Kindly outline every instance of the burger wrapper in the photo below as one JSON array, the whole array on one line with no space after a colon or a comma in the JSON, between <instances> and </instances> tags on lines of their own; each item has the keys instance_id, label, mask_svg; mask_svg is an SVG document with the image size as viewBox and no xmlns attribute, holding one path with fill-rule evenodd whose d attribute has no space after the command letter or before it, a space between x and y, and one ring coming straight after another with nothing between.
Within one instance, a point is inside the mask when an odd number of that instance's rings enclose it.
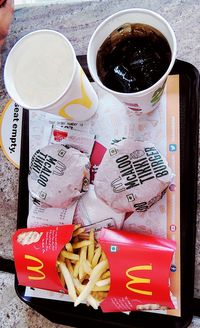
<instances>
[{"instance_id":1,"label":"burger wrapper","mask_svg":"<svg viewBox=\"0 0 200 328\"><path fill-rule=\"evenodd\" d=\"M60 208L65 208L70 206L75 203L88 188L90 175L89 170L90 166L88 157L77 149L71 148L67 148L61 145L50 145L36 151L31 160L31 164L28 179L29 190L33 198L34 198L50 206Z\"/></svg>"},{"instance_id":2,"label":"burger wrapper","mask_svg":"<svg viewBox=\"0 0 200 328\"><path fill-rule=\"evenodd\" d=\"M33 227L43 226L60 225L67 225L72 224L75 210L76 206L76 203L73 205L67 208L58 208L50 207L42 203L40 204L33 202L33 203L30 209L27 220L27 226L28 228Z\"/></svg>"},{"instance_id":3,"label":"burger wrapper","mask_svg":"<svg viewBox=\"0 0 200 328\"><path fill-rule=\"evenodd\" d=\"M86 229L94 228L95 232L99 231L103 227L111 227L121 229L124 221L125 213L118 213L115 211L104 202L96 196L96 194L94 190L94 186L90 183L88 192L79 199L75 212L73 222L75 224L81 224L82 226L86 226Z\"/></svg>"},{"instance_id":4,"label":"burger wrapper","mask_svg":"<svg viewBox=\"0 0 200 328\"><path fill-rule=\"evenodd\" d=\"M85 132L74 129L72 129L66 124L63 123L59 125L58 124L54 124L51 134L49 144L60 144L65 146L66 145L77 149L83 153L85 153L89 158L91 155L94 144L95 138L95 136Z\"/></svg>"},{"instance_id":5,"label":"burger wrapper","mask_svg":"<svg viewBox=\"0 0 200 328\"><path fill-rule=\"evenodd\" d=\"M101 232L98 241L106 255L109 263L111 275L111 284L109 294L100 305L103 312L112 312L133 311L137 310L137 305L156 304L170 308L175 308L170 297L169 274L173 254L175 250L175 242L166 239L148 236L111 229L104 228ZM66 293L68 292L61 284L56 267L56 261L60 252L66 243L70 241L73 233L73 225L68 225L64 226L38 227L37 228L21 229L16 232L13 237L13 247L16 270L19 284L26 286Z\"/></svg>"},{"instance_id":6,"label":"burger wrapper","mask_svg":"<svg viewBox=\"0 0 200 328\"><path fill-rule=\"evenodd\" d=\"M165 238L166 234L167 225L166 224L166 207L165 202L166 201L162 200L153 205L148 211L142 212L136 212L127 214L123 224L122 230L125 230L131 232L131 231L147 235L152 235Z\"/></svg>"},{"instance_id":7,"label":"burger wrapper","mask_svg":"<svg viewBox=\"0 0 200 328\"><path fill-rule=\"evenodd\" d=\"M135 141L134 139L129 138L115 144L107 150L97 171L94 181L95 191L98 197L100 198L115 210L121 212L135 212L133 211L143 212L149 209L154 204L163 197L173 177L174 176L165 159L160 153L158 149L150 142Z\"/></svg>"}]
</instances>

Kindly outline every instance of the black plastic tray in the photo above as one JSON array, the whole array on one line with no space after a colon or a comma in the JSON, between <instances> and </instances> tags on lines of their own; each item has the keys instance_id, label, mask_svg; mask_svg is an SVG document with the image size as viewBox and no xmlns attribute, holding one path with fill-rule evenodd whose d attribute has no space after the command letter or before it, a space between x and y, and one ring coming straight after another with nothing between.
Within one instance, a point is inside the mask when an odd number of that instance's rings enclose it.
<instances>
[{"instance_id":1,"label":"black plastic tray","mask_svg":"<svg viewBox=\"0 0 200 328\"><path fill-rule=\"evenodd\" d=\"M74 308L72 303L35 298L25 297L24 294L25 288L19 285L16 277L15 284L16 291L20 299L44 316L53 322L68 325L75 327L81 327L85 326L90 327L147 327L151 326L156 327L186 327L190 324L193 314L194 267L195 253L195 237L196 217L197 195L197 176L198 154L198 126L199 74L195 67L188 63L183 61L177 60L171 74L179 74L180 79L180 162L181 216L181 313L181 317L177 317L166 315L141 312L133 312L129 315L117 313L106 314L101 312L101 310L95 311L84 305ZM29 159L29 142L28 111L24 110L23 117L21 158L19 188L19 200L17 228L26 227L28 211L28 189L27 182ZM87 75L91 78L87 68L85 56L80 56L78 59Z\"/></svg>"}]
</instances>

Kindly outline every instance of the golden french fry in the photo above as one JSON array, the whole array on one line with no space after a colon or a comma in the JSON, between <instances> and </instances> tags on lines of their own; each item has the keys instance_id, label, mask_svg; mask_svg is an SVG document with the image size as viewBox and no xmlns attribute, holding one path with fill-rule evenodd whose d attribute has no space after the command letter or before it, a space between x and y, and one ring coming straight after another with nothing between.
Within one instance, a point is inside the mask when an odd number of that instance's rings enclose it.
<instances>
[{"instance_id":1,"label":"golden french fry","mask_svg":"<svg viewBox=\"0 0 200 328\"><path fill-rule=\"evenodd\" d=\"M101 280L97 281L96 286L100 287L105 286L109 284L110 284L110 278L108 278Z\"/></svg>"},{"instance_id":2,"label":"golden french fry","mask_svg":"<svg viewBox=\"0 0 200 328\"><path fill-rule=\"evenodd\" d=\"M102 280L107 278L110 277L110 270L109 270L105 272L101 277Z\"/></svg>"},{"instance_id":3,"label":"golden french fry","mask_svg":"<svg viewBox=\"0 0 200 328\"><path fill-rule=\"evenodd\" d=\"M81 248L80 251L80 259L79 274L79 279L82 280L85 274L85 273L84 269L83 264L86 260L87 246L85 246Z\"/></svg>"},{"instance_id":4,"label":"golden french fry","mask_svg":"<svg viewBox=\"0 0 200 328\"><path fill-rule=\"evenodd\" d=\"M84 285L87 284L88 281L90 277L90 274L89 276L86 272L84 275L84 280L83 278L81 282L84 282Z\"/></svg>"},{"instance_id":5,"label":"golden french fry","mask_svg":"<svg viewBox=\"0 0 200 328\"><path fill-rule=\"evenodd\" d=\"M102 250L101 258L100 261L105 260L107 259L105 254Z\"/></svg>"},{"instance_id":6,"label":"golden french fry","mask_svg":"<svg viewBox=\"0 0 200 328\"><path fill-rule=\"evenodd\" d=\"M101 247L99 246L95 251L92 261L92 262L91 265L92 263L92 268L94 268L97 264L101 255Z\"/></svg>"},{"instance_id":7,"label":"golden french fry","mask_svg":"<svg viewBox=\"0 0 200 328\"><path fill-rule=\"evenodd\" d=\"M79 259L79 255L77 254L72 253L64 250L62 250L61 253L61 255L64 259L65 261L65 258L72 260L78 261Z\"/></svg>"},{"instance_id":8,"label":"golden french fry","mask_svg":"<svg viewBox=\"0 0 200 328\"><path fill-rule=\"evenodd\" d=\"M85 286L81 284L80 280L77 278L73 278L74 285L75 287L78 291L80 293L84 290Z\"/></svg>"},{"instance_id":9,"label":"golden french fry","mask_svg":"<svg viewBox=\"0 0 200 328\"><path fill-rule=\"evenodd\" d=\"M109 285L101 286L96 286L96 283L95 285L92 289L92 291L109 291L110 289L110 283Z\"/></svg>"},{"instance_id":10,"label":"golden french fry","mask_svg":"<svg viewBox=\"0 0 200 328\"><path fill-rule=\"evenodd\" d=\"M73 236L72 242L75 243L79 242L79 238L80 237L76 236L74 238Z\"/></svg>"},{"instance_id":11,"label":"golden french fry","mask_svg":"<svg viewBox=\"0 0 200 328\"><path fill-rule=\"evenodd\" d=\"M88 274L89 276L91 274L92 270L90 262L87 260L83 262L83 264L84 272Z\"/></svg>"},{"instance_id":12,"label":"golden french fry","mask_svg":"<svg viewBox=\"0 0 200 328\"><path fill-rule=\"evenodd\" d=\"M68 259L67 258L65 262L66 264L68 269L71 275L73 275L74 272L73 267L70 260Z\"/></svg>"},{"instance_id":13,"label":"golden french fry","mask_svg":"<svg viewBox=\"0 0 200 328\"><path fill-rule=\"evenodd\" d=\"M84 232L85 230L85 228L80 228L76 229L73 233L73 237L77 236Z\"/></svg>"},{"instance_id":14,"label":"golden french fry","mask_svg":"<svg viewBox=\"0 0 200 328\"><path fill-rule=\"evenodd\" d=\"M79 271L80 261L77 261L74 267L73 276L75 278L77 278L79 273Z\"/></svg>"},{"instance_id":15,"label":"golden french fry","mask_svg":"<svg viewBox=\"0 0 200 328\"><path fill-rule=\"evenodd\" d=\"M83 265L80 264L79 269L79 274L78 274L80 281L84 281L83 280L85 276L85 274L84 270Z\"/></svg>"},{"instance_id":16,"label":"golden french fry","mask_svg":"<svg viewBox=\"0 0 200 328\"><path fill-rule=\"evenodd\" d=\"M74 231L81 227L81 224L77 224L75 225L74 226L74 230L72 231Z\"/></svg>"},{"instance_id":17,"label":"golden french fry","mask_svg":"<svg viewBox=\"0 0 200 328\"><path fill-rule=\"evenodd\" d=\"M82 246L80 250L80 259L81 265L83 261L87 261L86 260L87 246Z\"/></svg>"},{"instance_id":18,"label":"golden french fry","mask_svg":"<svg viewBox=\"0 0 200 328\"><path fill-rule=\"evenodd\" d=\"M66 263L61 262L59 265L59 267L64 278L66 286L67 286L69 296L71 297L74 302L77 298L76 291L74 285L73 280L70 273L65 264Z\"/></svg>"},{"instance_id":19,"label":"golden french fry","mask_svg":"<svg viewBox=\"0 0 200 328\"><path fill-rule=\"evenodd\" d=\"M98 309L99 304L98 300L97 300L91 295L89 295L86 300L94 309ZM79 294L84 290L85 286L81 284L79 280L77 278L73 278L73 281L76 288Z\"/></svg>"},{"instance_id":20,"label":"golden french fry","mask_svg":"<svg viewBox=\"0 0 200 328\"><path fill-rule=\"evenodd\" d=\"M88 240L84 240L82 241L73 243L73 245L72 243L73 249L77 249L85 246L88 246L92 243Z\"/></svg>"},{"instance_id":21,"label":"golden french fry","mask_svg":"<svg viewBox=\"0 0 200 328\"><path fill-rule=\"evenodd\" d=\"M69 252L73 252L73 248L70 242L65 245L65 249Z\"/></svg>"},{"instance_id":22,"label":"golden french fry","mask_svg":"<svg viewBox=\"0 0 200 328\"><path fill-rule=\"evenodd\" d=\"M58 261L61 262L65 262L65 258L63 254L62 255L62 251L59 255Z\"/></svg>"},{"instance_id":23,"label":"golden french fry","mask_svg":"<svg viewBox=\"0 0 200 328\"><path fill-rule=\"evenodd\" d=\"M66 243L65 248L61 251L56 264L62 284L66 285L69 295L74 302L74 306L76 306L82 302L85 301L95 309L98 309L99 304L106 296L110 288L110 273L107 259L105 253L101 249L101 245L99 245L95 239L94 230L91 230L90 233L85 232L85 228L81 228L81 225L75 225L73 235L71 242Z\"/></svg>"},{"instance_id":24,"label":"golden french fry","mask_svg":"<svg viewBox=\"0 0 200 328\"><path fill-rule=\"evenodd\" d=\"M57 260L56 263L56 268L59 274L60 270L59 265L61 261Z\"/></svg>"},{"instance_id":25,"label":"golden french fry","mask_svg":"<svg viewBox=\"0 0 200 328\"><path fill-rule=\"evenodd\" d=\"M95 310L97 310L99 306L99 302L91 295L90 294L87 298L87 300L88 304L92 306Z\"/></svg>"},{"instance_id":26,"label":"golden french fry","mask_svg":"<svg viewBox=\"0 0 200 328\"><path fill-rule=\"evenodd\" d=\"M89 240L89 236L88 233L82 233L78 235L79 237L79 239L84 240Z\"/></svg>"},{"instance_id":27,"label":"golden french fry","mask_svg":"<svg viewBox=\"0 0 200 328\"><path fill-rule=\"evenodd\" d=\"M89 275L84 272L81 279L79 277L80 282L84 284L84 285L88 282L89 278Z\"/></svg>"},{"instance_id":28,"label":"golden french fry","mask_svg":"<svg viewBox=\"0 0 200 328\"><path fill-rule=\"evenodd\" d=\"M99 279L102 274L107 270L108 264L107 260L106 260L96 264L98 265L94 268L93 268L89 281L82 292L81 293L76 300L74 304L74 306L76 306L82 302L82 301L86 300L89 295L91 292L96 283Z\"/></svg>"},{"instance_id":29,"label":"golden french fry","mask_svg":"<svg viewBox=\"0 0 200 328\"><path fill-rule=\"evenodd\" d=\"M96 300L100 302L105 299L108 293L109 292L94 291L92 291L91 294Z\"/></svg>"},{"instance_id":30,"label":"golden french fry","mask_svg":"<svg viewBox=\"0 0 200 328\"><path fill-rule=\"evenodd\" d=\"M88 248L88 260L91 264L92 262L92 261L94 254L94 247L95 243L94 236L94 230L91 230L89 235L89 239L91 243Z\"/></svg>"},{"instance_id":31,"label":"golden french fry","mask_svg":"<svg viewBox=\"0 0 200 328\"><path fill-rule=\"evenodd\" d=\"M74 260L70 260L71 262L71 264L76 264L78 262ZM79 254L78 253L78 255L79 255Z\"/></svg>"}]
</instances>

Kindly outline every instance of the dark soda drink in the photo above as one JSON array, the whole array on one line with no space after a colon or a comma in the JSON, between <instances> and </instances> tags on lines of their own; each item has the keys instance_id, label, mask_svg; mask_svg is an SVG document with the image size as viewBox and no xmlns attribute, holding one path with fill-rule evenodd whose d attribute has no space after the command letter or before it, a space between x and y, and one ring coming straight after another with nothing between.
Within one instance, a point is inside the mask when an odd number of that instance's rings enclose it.
<instances>
[{"instance_id":1,"label":"dark soda drink","mask_svg":"<svg viewBox=\"0 0 200 328\"><path fill-rule=\"evenodd\" d=\"M123 93L129 93L138 92L147 89L158 81L168 69L171 59L171 50L167 40L158 30L148 25L139 23L135 24L126 23L115 30L108 36L99 49L97 55L97 72L102 83L107 87L112 90Z\"/></svg>"}]
</instances>

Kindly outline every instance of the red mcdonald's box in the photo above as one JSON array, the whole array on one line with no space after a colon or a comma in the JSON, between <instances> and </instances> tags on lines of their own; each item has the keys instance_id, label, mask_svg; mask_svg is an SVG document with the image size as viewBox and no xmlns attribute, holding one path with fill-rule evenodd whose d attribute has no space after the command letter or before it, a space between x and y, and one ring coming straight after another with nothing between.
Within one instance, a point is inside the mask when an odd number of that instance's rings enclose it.
<instances>
[{"instance_id":1,"label":"red mcdonald's box","mask_svg":"<svg viewBox=\"0 0 200 328\"><path fill-rule=\"evenodd\" d=\"M110 289L107 296L100 304L103 312L116 312L140 310L144 306L151 304L173 309L174 305L170 296L170 281L169 277L172 258L176 248L175 242L167 239L144 235L106 228L101 230L98 241L106 255L108 260L110 271ZM71 240L74 227L73 225L68 225L64 226L59 226L41 227L25 229L20 229L13 235L13 247L16 270L19 283L21 285L67 293L67 289L62 284L59 277L56 264L58 256L65 244Z\"/></svg>"},{"instance_id":2,"label":"red mcdonald's box","mask_svg":"<svg viewBox=\"0 0 200 328\"><path fill-rule=\"evenodd\" d=\"M169 276L172 257L176 247L173 241L166 239L122 231L103 229L101 233L99 241L103 249L107 256L109 262L111 274L111 285L109 293L105 300L101 303L101 307L104 312L112 312L131 311L140 309L142 305L156 304L161 307L174 308L170 295L170 287Z\"/></svg>"}]
</instances>

